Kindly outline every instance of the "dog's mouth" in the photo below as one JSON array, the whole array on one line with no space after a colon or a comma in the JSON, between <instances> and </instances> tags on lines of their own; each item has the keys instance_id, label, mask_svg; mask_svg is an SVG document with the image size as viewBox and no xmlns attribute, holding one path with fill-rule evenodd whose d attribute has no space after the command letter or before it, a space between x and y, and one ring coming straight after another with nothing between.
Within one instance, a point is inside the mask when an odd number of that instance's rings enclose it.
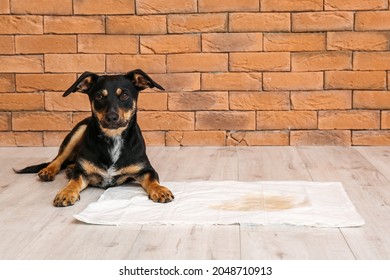
<instances>
[{"instance_id":1,"label":"dog's mouth","mask_svg":"<svg viewBox=\"0 0 390 280\"><path fill-rule=\"evenodd\" d=\"M111 136L116 136L123 132L129 125L135 113L135 110L127 110L123 109L113 110L107 110L104 112L97 110L93 106L93 113L96 118L99 125L104 134Z\"/></svg>"},{"instance_id":2,"label":"dog's mouth","mask_svg":"<svg viewBox=\"0 0 390 280\"><path fill-rule=\"evenodd\" d=\"M108 122L106 120L104 120L100 122L102 128L112 130L116 130L121 128L125 128L127 126L129 122L127 121Z\"/></svg>"}]
</instances>

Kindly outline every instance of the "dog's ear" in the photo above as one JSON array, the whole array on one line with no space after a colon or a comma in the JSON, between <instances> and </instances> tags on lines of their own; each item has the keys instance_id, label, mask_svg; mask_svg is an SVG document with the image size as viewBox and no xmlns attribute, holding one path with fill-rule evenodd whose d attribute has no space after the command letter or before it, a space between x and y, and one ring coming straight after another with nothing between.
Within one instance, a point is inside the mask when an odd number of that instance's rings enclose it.
<instances>
[{"instance_id":1,"label":"dog's ear","mask_svg":"<svg viewBox=\"0 0 390 280\"><path fill-rule=\"evenodd\" d=\"M91 86L95 83L99 76L96 74L89 72L84 72L69 89L67 89L63 95L63 98L67 96L71 93L76 92L87 93Z\"/></svg>"},{"instance_id":2,"label":"dog's ear","mask_svg":"<svg viewBox=\"0 0 390 280\"><path fill-rule=\"evenodd\" d=\"M139 69L137 69L127 73L126 75L130 80L136 88L139 91L143 90L147 88L153 88L155 87L161 90L165 90L163 87L151 79L146 73Z\"/></svg>"}]
</instances>

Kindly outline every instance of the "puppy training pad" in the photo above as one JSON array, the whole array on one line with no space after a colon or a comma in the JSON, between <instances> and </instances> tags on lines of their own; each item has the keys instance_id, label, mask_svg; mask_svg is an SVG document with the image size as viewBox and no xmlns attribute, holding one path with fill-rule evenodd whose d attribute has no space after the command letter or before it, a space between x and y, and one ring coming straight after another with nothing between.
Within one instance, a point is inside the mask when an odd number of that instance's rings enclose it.
<instances>
[{"instance_id":1,"label":"puppy training pad","mask_svg":"<svg viewBox=\"0 0 390 280\"><path fill-rule=\"evenodd\" d=\"M106 189L97 202L90 203L86 209L74 217L83 222L92 224L113 225L152 224L158 225L165 224L233 224L266 225L285 225L323 227L343 227L362 226L364 222L348 197L341 183L335 182L271 181L244 182L233 181L200 181L196 182L163 182L162 185L166 186L173 192L175 199L169 203L155 203L150 200L144 190L137 184Z\"/></svg>"}]
</instances>

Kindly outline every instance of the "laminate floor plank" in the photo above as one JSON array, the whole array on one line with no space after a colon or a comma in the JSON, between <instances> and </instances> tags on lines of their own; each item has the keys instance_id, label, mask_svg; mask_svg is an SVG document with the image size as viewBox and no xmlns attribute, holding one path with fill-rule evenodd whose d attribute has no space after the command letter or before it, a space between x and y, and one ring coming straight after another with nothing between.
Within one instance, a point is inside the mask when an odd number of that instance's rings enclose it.
<instances>
[{"instance_id":1,"label":"laminate floor plank","mask_svg":"<svg viewBox=\"0 0 390 280\"><path fill-rule=\"evenodd\" d=\"M170 225L168 226L143 226L131 252L127 258L132 259L208 259L212 260L219 259L240 259L240 230L238 225Z\"/></svg>"},{"instance_id":2,"label":"laminate floor plank","mask_svg":"<svg viewBox=\"0 0 390 280\"><path fill-rule=\"evenodd\" d=\"M303 227L281 226L241 226L241 259L270 259L275 260L290 259L296 259L300 260L311 259L323 260L330 259L336 260L341 259L354 259L354 256L344 239L338 228L319 228Z\"/></svg>"},{"instance_id":3,"label":"laminate floor plank","mask_svg":"<svg viewBox=\"0 0 390 280\"><path fill-rule=\"evenodd\" d=\"M354 150L356 150L361 154L384 176L390 181L390 147L354 147Z\"/></svg>"},{"instance_id":4,"label":"laminate floor plank","mask_svg":"<svg viewBox=\"0 0 390 280\"><path fill-rule=\"evenodd\" d=\"M254 181L271 180L280 181L297 180L312 181L311 177L309 173L306 169L305 165L295 147L238 147L239 171L239 181Z\"/></svg>"},{"instance_id":5,"label":"laminate floor plank","mask_svg":"<svg viewBox=\"0 0 390 280\"><path fill-rule=\"evenodd\" d=\"M343 183L344 186L355 186L359 185L368 186L388 185L389 181L367 159L356 150L349 147L298 147L297 149L311 176L315 181L335 181Z\"/></svg>"},{"instance_id":6,"label":"laminate floor plank","mask_svg":"<svg viewBox=\"0 0 390 280\"><path fill-rule=\"evenodd\" d=\"M390 259L390 186L347 186L346 188L350 198L353 202L359 213L365 221L365 226L354 228L341 228L341 231L350 247L357 259L369 260L374 259Z\"/></svg>"}]
</instances>

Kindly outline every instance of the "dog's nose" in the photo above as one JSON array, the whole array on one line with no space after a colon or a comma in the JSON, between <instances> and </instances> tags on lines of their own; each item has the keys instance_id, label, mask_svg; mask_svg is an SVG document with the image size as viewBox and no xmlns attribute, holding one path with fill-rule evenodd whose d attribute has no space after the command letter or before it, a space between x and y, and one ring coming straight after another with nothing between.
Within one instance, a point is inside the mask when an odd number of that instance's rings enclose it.
<instances>
[{"instance_id":1,"label":"dog's nose","mask_svg":"<svg viewBox=\"0 0 390 280\"><path fill-rule=\"evenodd\" d=\"M119 118L119 115L117 113L113 112L110 112L106 114L105 117L106 122L110 124L113 124L117 122Z\"/></svg>"}]
</instances>

